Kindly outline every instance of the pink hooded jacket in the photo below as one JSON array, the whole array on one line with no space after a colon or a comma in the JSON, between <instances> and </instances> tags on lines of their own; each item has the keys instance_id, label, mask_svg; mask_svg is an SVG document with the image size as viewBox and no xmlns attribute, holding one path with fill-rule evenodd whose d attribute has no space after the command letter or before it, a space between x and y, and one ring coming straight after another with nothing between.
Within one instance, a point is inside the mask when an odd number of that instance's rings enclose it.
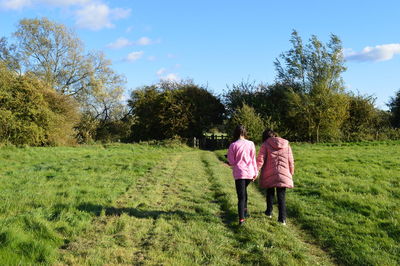
<instances>
[{"instance_id":1,"label":"pink hooded jacket","mask_svg":"<svg viewBox=\"0 0 400 266\"><path fill-rule=\"evenodd\" d=\"M288 141L282 138L276 137L270 137L263 143L260 149L259 153L257 157L257 165L258 169L261 169L260 186L263 188L282 187L289 188L293 188L293 182L292 177L294 173L294 161L292 151Z\"/></svg>"}]
</instances>

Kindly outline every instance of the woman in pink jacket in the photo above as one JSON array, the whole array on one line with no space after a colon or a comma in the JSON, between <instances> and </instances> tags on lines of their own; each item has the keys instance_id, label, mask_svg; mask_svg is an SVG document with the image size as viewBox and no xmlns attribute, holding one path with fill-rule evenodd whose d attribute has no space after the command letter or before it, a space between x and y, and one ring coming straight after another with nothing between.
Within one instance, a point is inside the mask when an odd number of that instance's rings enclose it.
<instances>
[{"instance_id":1,"label":"woman in pink jacket","mask_svg":"<svg viewBox=\"0 0 400 266\"><path fill-rule=\"evenodd\" d=\"M230 144L228 151L228 162L232 169L237 193L238 203L239 225L242 225L248 215L247 208L247 188L248 184L256 178L258 174L258 171L255 158L256 153L255 146L253 142L246 139L247 135L245 127L240 125L235 128L233 136L236 141Z\"/></svg>"},{"instance_id":2,"label":"woman in pink jacket","mask_svg":"<svg viewBox=\"0 0 400 266\"><path fill-rule=\"evenodd\" d=\"M292 151L288 141L282 138L278 137L274 131L268 129L263 132L263 143L257 157L257 165L258 169L261 169L260 186L267 189L267 197L266 195L267 207L265 213L268 217L272 218L273 201L276 188L277 193L279 213L278 221L286 225L286 209L285 196L286 188L293 188L293 182L292 177L294 173L294 161Z\"/></svg>"}]
</instances>

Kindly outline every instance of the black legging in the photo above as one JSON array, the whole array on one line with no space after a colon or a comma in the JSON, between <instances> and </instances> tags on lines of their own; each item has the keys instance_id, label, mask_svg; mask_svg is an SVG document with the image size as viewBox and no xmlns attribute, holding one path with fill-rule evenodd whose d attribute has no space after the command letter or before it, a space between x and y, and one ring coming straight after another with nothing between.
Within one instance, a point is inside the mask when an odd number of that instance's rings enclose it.
<instances>
[{"instance_id":1,"label":"black legging","mask_svg":"<svg viewBox=\"0 0 400 266\"><path fill-rule=\"evenodd\" d=\"M276 188L277 193L278 203L279 214L278 221L283 222L286 220L286 211L285 194L286 188ZM268 188L267 190L267 194L266 198L267 202L267 207L266 214L271 216L273 208L273 203L275 192L275 188Z\"/></svg>"},{"instance_id":2,"label":"black legging","mask_svg":"<svg viewBox=\"0 0 400 266\"><path fill-rule=\"evenodd\" d=\"M235 183L238 201L238 209L239 219L244 219L245 215L245 210L247 210L247 188L248 184L252 181L249 179L237 179L239 180L235 180Z\"/></svg>"}]
</instances>

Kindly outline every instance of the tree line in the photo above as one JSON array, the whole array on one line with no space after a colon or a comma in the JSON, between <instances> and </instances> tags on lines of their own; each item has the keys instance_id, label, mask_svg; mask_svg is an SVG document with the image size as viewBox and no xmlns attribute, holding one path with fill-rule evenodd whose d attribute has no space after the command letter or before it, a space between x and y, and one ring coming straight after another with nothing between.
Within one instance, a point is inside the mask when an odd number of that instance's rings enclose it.
<instances>
[{"instance_id":1,"label":"tree line","mask_svg":"<svg viewBox=\"0 0 400 266\"><path fill-rule=\"evenodd\" d=\"M290 50L281 54L274 62L277 75L274 84L243 82L231 86L221 95L216 95L205 86L197 84L190 80L175 82L162 81L133 90L126 105L121 101L126 85L125 77L114 71L110 60L101 52L86 52L83 44L73 31L65 26L44 18L20 20L10 42L6 37L0 38L0 143L37 146L50 145L71 145L77 143L108 142L121 141L125 142L200 137L206 132L230 132L237 123L246 124L251 139L259 141L262 130L266 127L271 127L293 141L351 141L399 138L400 116L400 90L388 103L390 111L376 109L373 96L355 94L345 90L341 74L346 70L341 41L333 34L327 44L323 43L314 35L305 45L297 32L293 31L290 41L292 46Z\"/></svg>"}]
</instances>

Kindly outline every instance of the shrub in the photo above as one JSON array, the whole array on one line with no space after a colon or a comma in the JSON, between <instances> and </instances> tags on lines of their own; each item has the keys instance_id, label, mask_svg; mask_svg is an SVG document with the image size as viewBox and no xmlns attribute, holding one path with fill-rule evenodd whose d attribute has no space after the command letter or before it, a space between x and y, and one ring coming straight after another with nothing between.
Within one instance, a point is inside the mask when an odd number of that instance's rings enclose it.
<instances>
[{"instance_id":1,"label":"shrub","mask_svg":"<svg viewBox=\"0 0 400 266\"><path fill-rule=\"evenodd\" d=\"M75 134L73 127L78 118L77 107L72 99L67 96L61 95L50 88L44 83L33 78L28 73L24 75L19 76L9 71L4 65L0 65L0 142L17 145L30 145L34 146L43 145L63 145L73 143Z\"/></svg>"}]
</instances>

